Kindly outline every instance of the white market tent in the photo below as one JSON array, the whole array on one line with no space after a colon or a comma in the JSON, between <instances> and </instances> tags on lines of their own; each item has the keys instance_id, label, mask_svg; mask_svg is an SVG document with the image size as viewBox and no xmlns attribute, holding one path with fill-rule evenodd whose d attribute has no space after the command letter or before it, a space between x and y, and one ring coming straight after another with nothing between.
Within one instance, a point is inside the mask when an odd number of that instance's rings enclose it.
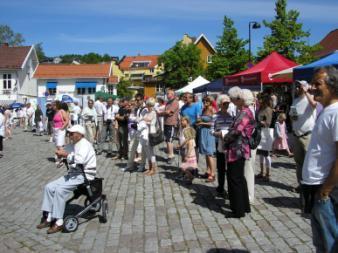
<instances>
[{"instance_id":1,"label":"white market tent","mask_svg":"<svg viewBox=\"0 0 338 253\"><path fill-rule=\"evenodd\" d=\"M293 69L296 67L298 67L302 65L298 65L296 66L282 70L274 73L270 74L270 78L274 79L279 78L293 78Z\"/></svg>"},{"instance_id":2,"label":"white market tent","mask_svg":"<svg viewBox=\"0 0 338 253\"><path fill-rule=\"evenodd\" d=\"M192 93L194 88L196 88L206 84L210 82L201 76L198 76L196 79L191 82L190 82L184 87L180 89L175 91L175 92L179 94L180 93L190 92Z\"/></svg>"}]
</instances>

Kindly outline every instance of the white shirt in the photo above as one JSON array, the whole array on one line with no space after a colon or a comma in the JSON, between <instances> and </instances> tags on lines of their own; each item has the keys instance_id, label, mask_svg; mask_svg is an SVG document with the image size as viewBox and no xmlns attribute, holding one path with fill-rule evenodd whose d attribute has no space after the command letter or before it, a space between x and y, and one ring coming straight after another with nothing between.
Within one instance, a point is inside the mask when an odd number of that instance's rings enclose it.
<instances>
[{"instance_id":1,"label":"white shirt","mask_svg":"<svg viewBox=\"0 0 338 253\"><path fill-rule=\"evenodd\" d=\"M92 108L86 107L82 112L82 117L85 122L88 121L92 121L92 122L94 121L97 126L97 115L96 111L94 107Z\"/></svg>"},{"instance_id":2,"label":"white shirt","mask_svg":"<svg viewBox=\"0 0 338 253\"><path fill-rule=\"evenodd\" d=\"M94 106L98 117L100 117L104 116L104 115L106 112L106 107L103 103L98 100L94 103Z\"/></svg>"},{"instance_id":3,"label":"white shirt","mask_svg":"<svg viewBox=\"0 0 338 253\"><path fill-rule=\"evenodd\" d=\"M95 151L92 145L87 139L83 138L81 140L76 143L74 144L76 145L71 144L66 146L65 149L69 154L67 158L69 164L72 169L75 169L76 165L81 163L84 167L84 171L88 180L92 180L95 178L96 174L96 158Z\"/></svg>"},{"instance_id":4,"label":"white shirt","mask_svg":"<svg viewBox=\"0 0 338 253\"><path fill-rule=\"evenodd\" d=\"M0 136L4 136L3 137L5 136L5 117L1 112L0 115Z\"/></svg>"},{"instance_id":5,"label":"white shirt","mask_svg":"<svg viewBox=\"0 0 338 253\"><path fill-rule=\"evenodd\" d=\"M74 105L74 107L72 109L72 114L71 112L72 119L73 121L77 121L79 117L80 113L81 115L81 110L80 106L76 105Z\"/></svg>"},{"instance_id":6,"label":"white shirt","mask_svg":"<svg viewBox=\"0 0 338 253\"><path fill-rule=\"evenodd\" d=\"M304 94L304 96L296 98L293 103L290 109L290 113L291 117L296 111L297 116L296 120L292 119L292 126L293 130L296 135L300 136L312 130L315 124L316 118L316 108L313 108L310 104L306 96Z\"/></svg>"},{"instance_id":7,"label":"white shirt","mask_svg":"<svg viewBox=\"0 0 338 253\"><path fill-rule=\"evenodd\" d=\"M305 158L302 171L302 183L309 185L318 185L323 183L329 174L335 163L336 158L336 142L338 142L338 102L337 102L323 109L317 120L316 124L312 132L311 138Z\"/></svg>"},{"instance_id":8,"label":"white shirt","mask_svg":"<svg viewBox=\"0 0 338 253\"><path fill-rule=\"evenodd\" d=\"M28 118L32 117L35 112L35 111L32 106L26 109L26 114Z\"/></svg>"},{"instance_id":9,"label":"white shirt","mask_svg":"<svg viewBox=\"0 0 338 253\"><path fill-rule=\"evenodd\" d=\"M119 110L119 106L114 104L112 106L107 108L106 111L105 116L104 114L104 118L105 122L107 120L111 120L111 121L115 120L115 116L118 112Z\"/></svg>"},{"instance_id":10,"label":"white shirt","mask_svg":"<svg viewBox=\"0 0 338 253\"><path fill-rule=\"evenodd\" d=\"M229 113L231 117L235 118L237 114L237 108L234 103L230 102L228 108L227 112Z\"/></svg>"}]
</instances>

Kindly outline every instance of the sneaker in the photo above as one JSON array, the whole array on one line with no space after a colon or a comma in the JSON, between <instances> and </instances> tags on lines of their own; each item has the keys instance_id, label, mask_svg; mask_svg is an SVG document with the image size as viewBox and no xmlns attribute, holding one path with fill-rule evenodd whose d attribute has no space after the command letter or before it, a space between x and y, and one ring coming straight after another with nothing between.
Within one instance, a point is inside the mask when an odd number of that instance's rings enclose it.
<instances>
[{"instance_id":1,"label":"sneaker","mask_svg":"<svg viewBox=\"0 0 338 253\"><path fill-rule=\"evenodd\" d=\"M168 158L167 161L168 164L172 164L174 160L174 158L172 157L170 158Z\"/></svg>"},{"instance_id":2,"label":"sneaker","mask_svg":"<svg viewBox=\"0 0 338 253\"><path fill-rule=\"evenodd\" d=\"M135 164L136 163L139 163L141 161L141 157L138 157L134 159Z\"/></svg>"},{"instance_id":3,"label":"sneaker","mask_svg":"<svg viewBox=\"0 0 338 253\"><path fill-rule=\"evenodd\" d=\"M49 141L47 142L52 143L53 141L53 137L50 137Z\"/></svg>"},{"instance_id":4,"label":"sneaker","mask_svg":"<svg viewBox=\"0 0 338 253\"><path fill-rule=\"evenodd\" d=\"M114 156L110 159L114 160L117 160L123 158L119 155L115 155L117 156Z\"/></svg>"},{"instance_id":5,"label":"sneaker","mask_svg":"<svg viewBox=\"0 0 338 253\"><path fill-rule=\"evenodd\" d=\"M120 171L123 172L127 172L131 169L128 167L123 167L125 168L121 168Z\"/></svg>"}]
</instances>

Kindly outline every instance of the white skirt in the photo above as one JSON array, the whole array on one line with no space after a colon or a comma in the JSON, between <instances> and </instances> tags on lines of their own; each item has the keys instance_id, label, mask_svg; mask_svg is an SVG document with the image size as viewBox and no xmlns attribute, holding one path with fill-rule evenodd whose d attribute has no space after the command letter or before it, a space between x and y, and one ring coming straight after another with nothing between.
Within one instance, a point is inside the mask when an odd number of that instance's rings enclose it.
<instances>
[{"instance_id":1,"label":"white skirt","mask_svg":"<svg viewBox=\"0 0 338 253\"><path fill-rule=\"evenodd\" d=\"M53 137L56 146L59 147L61 147L65 145L65 142L66 130L62 130L59 128L55 128L53 129L53 133L54 139Z\"/></svg>"}]
</instances>

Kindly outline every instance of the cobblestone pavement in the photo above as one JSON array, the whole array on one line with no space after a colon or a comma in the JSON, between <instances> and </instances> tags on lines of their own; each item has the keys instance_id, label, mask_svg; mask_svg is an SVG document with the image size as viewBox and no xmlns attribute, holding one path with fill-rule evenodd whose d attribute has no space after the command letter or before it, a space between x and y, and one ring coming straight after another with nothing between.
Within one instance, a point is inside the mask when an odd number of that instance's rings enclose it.
<instances>
[{"instance_id":1,"label":"cobblestone pavement","mask_svg":"<svg viewBox=\"0 0 338 253\"><path fill-rule=\"evenodd\" d=\"M98 159L98 171L100 176L104 178L104 193L108 195L109 206L108 223L100 224L97 218L84 220L75 233L62 233L47 235L45 230L34 229L40 218L40 209L43 187L47 182L64 174L65 168L57 169L52 161L54 146L47 142L47 137L37 137L17 129L13 139L4 142L5 156L0 161L1 187L0 204L0 252L307 252L313 252L310 222L299 214L297 194L290 191L296 183L293 159L285 158L273 158L272 179L270 183L257 183L256 188L257 198L250 214L241 219L228 219L224 217L229 210L229 202L215 195L215 184L208 184L200 179L195 180L193 186L184 186L174 180L177 164L167 165L163 159L164 153L157 151L160 169L158 174L152 177L146 177L139 173L122 173L119 168L125 164L119 161L115 162L101 155Z\"/></svg>"}]
</instances>

